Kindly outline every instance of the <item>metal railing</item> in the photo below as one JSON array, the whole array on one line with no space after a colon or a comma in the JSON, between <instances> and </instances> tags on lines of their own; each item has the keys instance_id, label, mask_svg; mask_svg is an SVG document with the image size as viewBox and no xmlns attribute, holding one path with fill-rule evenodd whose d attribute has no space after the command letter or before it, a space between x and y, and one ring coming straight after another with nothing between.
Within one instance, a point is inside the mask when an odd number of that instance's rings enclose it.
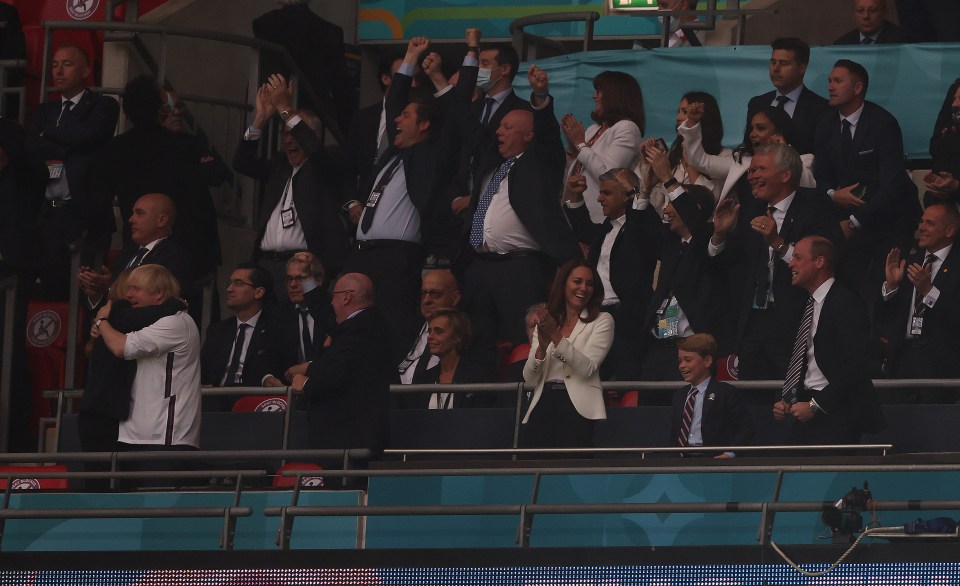
<instances>
[{"instance_id":1,"label":"metal railing","mask_svg":"<svg viewBox=\"0 0 960 586\"><path fill-rule=\"evenodd\" d=\"M521 61L527 61L536 60L539 47L548 46L562 54L566 53L565 47L561 43L549 38L527 32L526 27L545 24L568 22L584 22L585 29L582 48L584 52L591 50L595 23L600 17L600 13L592 12L570 12L539 14L523 17L513 20L509 26L513 45L519 56ZM528 54L528 48L532 50Z\"/></svg>"},{"instance_id":2,"label":"metal railing","mask_svg":"<svg viewBox=\"0 0 960 586\"><path fill-rule=\"evenodd\" d=\"M661 26L661 32L659 36L662 47L667 47L669 43L671 18L692 16L705 18L701 20L685 21L682 27L694 30L712 31L716 29L717 17L728 17L737 20L737 36L735 40L735 45L743 45L745 40L747 16L758 14L771 14L777 11L776 6L769 6L762 8L745 8L740 6L740 0L726 0L726 9L717 9L717 0L707 0L707 8L694 10L655 10L629 11L631 16L651 18L656 17L664 17ZM626 13L626 10L620 10L615 13Z\"/></svg>"}]
</instances>

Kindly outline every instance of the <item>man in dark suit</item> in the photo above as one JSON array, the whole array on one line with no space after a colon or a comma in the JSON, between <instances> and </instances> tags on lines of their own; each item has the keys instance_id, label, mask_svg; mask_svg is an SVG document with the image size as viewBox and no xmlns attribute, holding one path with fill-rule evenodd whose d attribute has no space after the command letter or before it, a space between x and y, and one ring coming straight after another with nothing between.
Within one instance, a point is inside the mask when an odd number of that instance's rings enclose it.
<instances>
[{"instance_id":1,"label":"man in dark suit","mask_svg":"<svg viewBox=\"0 0 960 586\"><path fill-rule=\"evenodd\" d=\"M750 444L754 433L754 427L750 415L739 399L735 388L714 378L717 355L717 343L713 336L707 333L698 333L683 339L678 345L678 366L682 377L690 386L675 393L672 404L671 427L671 444L678 447L715 446L742 446ZM719 458L728 458L736 456L733 452L703 453L696 455L707 455ZM695 453L684 453L688 457Z\"/></svg>"},{"instance_id":2,"label":"man in dark suit","mask_svg":"<svg viewBox=\"0 0 960 586\"><path fill-rule=\"evenodd\" d=\"M888 346L886 372L895 378L960 378L960 335L960 305L957 301L960 290L960 251L953 246L960 224L960 213L952 203L936 202L927 207L920 221L916 254L904 259L899 249L892 249L887 257L881 303L877 314L884 326ZM955 402L955 395L947 390L923 390L914 398L923 403Z\"/></svg>"},{"instance_id":3,"label":"man in dark suit","mask_svg":"<svg viewBox=\"0 0 960 586\"><path fill-rule=\"evenodd\" d=\"M606 219L602 224L593 224L583 200L586 181L583 175L571 175L566 184L564 211L578 240L589 247L588 262L596 269L603 285L604 295L602 310L611 314L619 327L615 331L613 344L601 368L601 378L628 381L641 379L640 359L645 335L637 325L641 323L652 292L653 278L660 252L660 222L652 208L637 211L632 205L641 183L633 170L620 168L609 170L600 176L599 201Z\"/></svg>"},{"instance_id":4,"label":"man in dark suit","mask_svg":"<svg viewBox=\"0 0 960 586\"><path fill-rule=\"evenodd\" d=\"M390 346L382 313L374 304L374 291L370 279L363 274L344 274L337 282L333 294L332 304L338 327L322 357L310 365L305 375L295 375L292 385L295 391L303 393L309 406L310 436L312 447L320 449L345 448L366 448L374 451L374 457L385 448L388 437L388 397L390 381L394 372L394 365L390 357Z\"/></svg>"},{"instance_id":5,"label":"man in dark suit","mask_svg":"<svg viewBox=\"0 0 960 586\"><path fill-rule=\"evenodd\" d=\"M370 181L359 190L363 194L364 206L356 232L355 247L347 259L343 272L360 272L370 277L377 292L377 302L388 322L392 339L396 345L393 356L398 363L406 348L402 347L403 334L418 320L417 309L424 243L435 242L435 231L442 222L438 220L442 212L448 214L443 196L445 187L456 170L456 147L462 135L460 128L466 109L457 92L447 91L435 98L429 94L410 92L415 68L419 63L438 58L434 53L422 59L429 46L429 39L417 36L409 42L404 60L393 79L386 100L389 146L371 174Z\"/></svg>"},{"instance_id":6,"label":"man in dark suit","mask_svg":"<svg viewBox=\"0 0 960 586\"><path fill-rule=\"evenodd\" d=\"M900 27L886 19L887 7L887 0L854 0L852 17L855 28L837 39L833 45L858 45L881 44L908 43L914 41Z\"/></svg>"},{"instance_id":7,"label":"man in dark suit","mask_svg":"<svg viewBox=\"0 0 960 586\"><path fill-rule=\"evenodd\" d=\"M795 246L790 264L793 284L809 293L802 319L796 332L794 346L781 398L773 405L773 417L778 420L791 419L791 442L798 445L835 444L856 444L862 433L877 433L887 426L867 368L866 350L869 325L863 302L834 278L835 257L834 246L828 239L818 236L802 238Z\"/></svg>"},{"instance_id":8,"label":"man in dark suit","mask_svg":"<svg viewBox=\"0 0 960 586\"><path fill-rule=\"evenodd\" d=\"M253 21L252 27L255 38L272 42L284 46L302 73L301 79L312 88L320 103L316 103L308 93L301 91L301 103L321 114L326 125L337 124L341 133L346 134L356 108L356 86L350 78L346 63L343 28L320 17L308 8L309 0L279 0L280 8L265 13ZM292 73L284 60L267 52L261 52L266 55L260 71L282 71L289 77Z\"/></svg>"},{"instance_id":9,"label":"man in dark suit","mask_svg":"<svg viewBox=\"0 0 960 586\"><path fill-rule=\"evenodd\" d=\"M124 248L111 270L102 265L96 270L84 265L78 270L78 284L87 297L90 309L99 307L112 284L123 270L147 264L163 265L177 280L182 294L193 282L191 252L171 237L177 216L175 204L166 194L154 193L141 196L134 205L128 221L131 235L131 244Z\"/></svg>"},{"instance_id":10,"label":"man in dark suit","mask_svg":"<svg viewBox=\"0 0 960 586\"><path fill-rule=\"evenodd\" d=\"M304 374L310 363L319 358L323 351L324 345L335 326L328 299L324 295L325 274L323 266L315 256L308 252L299 252L286 263L285 290L289 301L274 309L273 318L278 327L281 344L295 349L295 363L284 371L283 379L289 382L295 374ZM308 286L312 290L308 300L305 290Z\"/></svg>"},{"instance_id":11,"label":"man in dark suit","mask_svg":"<svg viewBox=\"0 0 960 586\"><path fill-rule=\"evenodd\" d=\"M308 250L318 257L329 274L338 274L342 268L349 250L348 237L339 216L339 201L335 191L341 175L333 158L327 152L317 136L318 122L310 112L292 110L292 87L282 76L274 75L259 89L253 123L246 131L234 155L234 168L240 173L265 183L265 194L260 210L258 232L252 258L269 271L273 278L278 301L285 301L283 277L286 261L299 251ZM285 156L270 161L258 155L260 137L273 115L278 115L283 123L282 145Z\"/></svg>"},{"instance_id":12,"label":"man in dark suit","mask_svg":"<svg viewBox=\"0 0 960 586\"><path fill-rule=\"evenodd\" d=\"M497 131L498 158L478 175L485 179L477 184L465 225L469 230L466 254L473 256L465 272L464 305L477 331L488 330L495 339L506 339L517 345L527 340L522 319L527 308L543 300L553 268L569 259L581 256L581 252L558 204L557 195L562 192L562 181L565 158L558 124L553 112L553 101L549 94L547 73L532 65L528 74L534 93L533 112L521 109L511 111L504 116ZM470 117L468 121L474 129L468 136L482 140L483 132L478 121Z\"/></svg>"},{"instance_id":13,"label":"man in dark suit","mask_svg":"<svg viewBox=\"0 0 960 586\"><path fill-rule=\"evenodd\" d=\"M199 323L202 293L193 287L195 279L214 273L221 260L216 209L201 174L200 161L182 148L182 142L173 134L160 125L158 116L163 96L157 81L153 76L143 75L130 80L124 88L123 111L133 127L108 141L93 169L92 185L96 192L110 199L116 198L122 218L130 218L134 213L135 202L144 194L163 193L172 198L179 221L170 236L188 250L193 264L189 272L190 281L181 280L186 274L173 269L180 282L182 296L190 303L191 313ZM129 224L123 228L123 246L133 246Z\"/></svg>"},{"instance_id":14,"label":"man in dark suit","mask_svg":"<svg viewBox=\"0 0 960 586\"><path fill-rule=\"evenodd\" d=\"M827 100L805 87L803 82L810 55L809 45L801 39L789 37L776 39L771 43L772 51L769 67L769 76L775 90L753 97L748 104L747 124L749 128L753 115L769 106L779 107L793 119L796 138L792 146L801 154L813 153L817 121L828 106Z\"/></svg>"},{"instance_id":15,"label":"man in dark suit","mask_svg":"<svg viewBox=\"0 0 960 586\"><path fill-rule=\"evenodd\" d=\"M36 159L47 162L49 176L44 207L41 212L40 226L43 249L40 258L39 294L52 298L64 299L68 296L70 255L67 246L87 230L87 244L82 252L86 264L91 264L105 253L110 235L115 229L111 200L89 189L91 165L105 143L115 132L119 110L116 100L86 90L86 80L90 73L89 59L83 50L76 46L64 45L54 52L51 69L51 79L61 98L40 105L29 120L26 130L28 152Z\"/></svg>"},{"instance_id":16,"label":"man in dark suit","mask_svg":"<svg viewBox=\"0 0 960 586\"><path fill-rule=\"evenodd\" d=\"M512 84L519 70L519 57L513 46L504 44L490 46L481 50L481 30L471 28L466 31L468 50L459 73L458 86L470 87L471 95L474 87L480 90L480 98L470 103L470 113L480 124L481 130L471 147L462 149L460 157L460 167L456 177L449 190L452 211L457 217L467 213L472 203L471 196L483 178L482 171L500 163L496 133L505 114L517 109L530 110L530 103L515 94Z\"/></svg>"},{"instance_id":17,"label":"man in dark suit","mask_svg":"<svg viewBox=\"0 0 960 586\"><path fill-rule=\"evenodd\" d=\"M824 114L817 127L815 176L818 190L825 191L833 200L835 209L842 219L839 223L846 241L839 273L841 278L869 301L876 298L876 283L880 280L886 254L892 248L908 249L921 213L916 187L906 172L901 129L896 119L880 106L865 100L869 81L868 73L860 64L847 60L838 60L829 76L830 109Z\"/></svg>"},{"instance_id":18,"label":"man in dark suit","mask_svg":"<svg viewBox=\"0 0 960 586\"><path fill-rule=\"evenodd\" d=\"M269 299L272 278L263 268L251 263L241 263L231 274L226 287L226 306L235 313L235 317L228 318L211 324L208 328L201 352L201 384L220 387L241 386L285 386L281 379L285 370L296 362L295 347L280 342L278 329L272 318L264 308L265 299ZM233 401L218 398L205 402L205 410L228 410Z\"/></svg>"},{"instance_id":19,"label":"man in dark suit","mask_svg":"<svg viewBox=\"0 0 960 586\"><path fill-rule=\"evenodd\" d=\"M770 144L757 148L748 176L755 200L736 206L730 198L718 205L709 252L718 269L737 271L739 276L732 281L743 285L734 294L738 316L735 348L739 359L739 379L781 379L786 369L796 328L802 314L806 296L792 285L787 264L792 256L793 243L808 235L833 236L835 223L830 220L830 204L822 194L799 187L802 163L798 154L790 145Z\"/></svg>"}]
</instances>

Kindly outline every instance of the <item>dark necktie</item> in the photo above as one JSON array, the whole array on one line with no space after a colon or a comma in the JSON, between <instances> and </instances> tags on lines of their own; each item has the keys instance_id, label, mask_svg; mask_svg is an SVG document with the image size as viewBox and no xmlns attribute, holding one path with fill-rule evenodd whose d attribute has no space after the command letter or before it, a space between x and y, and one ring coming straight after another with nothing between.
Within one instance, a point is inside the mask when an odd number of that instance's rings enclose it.
<instances>
[{"instance_id":1,"label":"dark necktie","mask_svg":"<svg viewBox=\"0 0 960 586\"><path fill-rule=\"evenodd\" d=\"M71 101L68 100L63 102L61 111L58 117L57 126L59 126L64 115L70 112L75 104Z\"/></svg>"},{"instance_id":2,"label":"dark necktie","mask_svg":"<svg viewBox=\"0 0 960 586\"><path fill-rule=\"evenodd\" d=\"M501 183L507 176L512 166L516 160L516 157L511 157L504 162L495 173L486 187L478 202L474 212L469 241L474 248L479 248L483 243L483 227L486 214L493 197L499 188Z\"/></svg>"},{"instance_id":3,"label":"dark necktie","mask_svg":"<svg viewBox=\"0 0 960 586\"><path fill-rule=\"evenodd\" d=\"M874 44L874 41L875 42L873 38L868 36L869 37L864 37L861 41L862 46L863 45L867 45Z\"/></svg>"},{"instance_id":4,"label":"dark necktie","mask_svg":"<svg viewBox=\"0 0 960 586\"><path fill-rule=\"evenodd\" d=\"M776 99L777 103L776 108L785 111L785 105L790 101L789 97L780 95Z\"/></svg>"},{"instance_id":5,"label":"dark necktie","mask_svg":"<svg viewBox=\"0 0 960 586\"><path fill-rule=\"evenodd\" d=\"M853 159L853 139L851 129L852 123L848 120L843 118L842 123L841 137L842 153L844 162L849 164Z\"/></svg>"},{"instance_id":6,"label":"dark necktie","mask_svg":"<svg viewBox=\"0 0 960 586\"><path fill-rule=\"evenodd\" d=\"M815 299L810 295L795 340L793 351L786 375L782 392L782 400L791 405L797 402L797 396L806 370L806 356L812 327Z\"/></svg>"},{"instance_id":7,"label":"dark necktie","mask_svg":"<svg viewBox=\"0 0 960 586\"><path fill-rule=\"evenodd\" d=\"M245 332L249 325L242 323L238 326L234 349L231 360L223 386L234 386L240 384L239 375L240 365L245 338Z\"/></svg>"},{"instance_id":8,"label":"dark necktie","mask_svg":"<svg viewBox=\"0 0 960 586\"><path fill-rule=\"evenodd\" d=\"M313 340L310 332L308 320L309 314L309 310L301 307L299 308L301 325L301 362L305 362L312 356L314 347L313 344Z\"/></svg>"},{"instance_id":9,"label":"dark necktie","mask_svg":"<svg viewBox=\"0 0 960 586\"><path fill-rule=\"evenodd\" d=\"M402 157L398 154L387 167L368 198L365 209L362 216L361 227L362 233L366 234L372 225L374 215L386 188L392 179L402 161Z\"/></svg>"},{"instance_id":10,"label":"dark necktie","mask_svg":"<svg viewBox=\"0 0 960 586\"><path fill-rule=\"evenodd\" d=\"M923 311L926 306L923 302L923 297L919 296L917 291L914 290L915 301L914 302L914 316L922 316ZM937 259L936 255L932 253L928 253L925 257L922 266L924 268L934 263ZM931 281L935 275L932 274L932 265L931 267Z\"/></svg>"},{"instance_id":11,"label":"dark necktie","mask_svg":"<svg viewBox=\"0 0 960 586\"><path fill-rule=\"evenodd\" d=\"M481 120L481 124L485 127L488 126L491 117L493 112L496 101L493 97L487 97L485 100L485 104Z\"/></svg>"},{"instance_id":12,"label":"dark necktie","mask_svg":"<svg viewBox=\"0 0 960 586\"><path fill-rule=\"evenodd\" d=\"M680 447L687 447L694 414L696 400L699 390L695 387L691 387L692 389L689 393L684 408L680 430L677 440Z\"/></svg>"},{"instance_id":13,"label":"dark necktie","mask_svg":"<svg viewBox=\"0 0 960 586\"><path fill-rule=\"evenodd\" d=\"M143 261L144 257L149 253L149 249L145 247L140 247L137 254L127 266L126 268L134 268L140 266Z\"/></svg>"}]
</instances>

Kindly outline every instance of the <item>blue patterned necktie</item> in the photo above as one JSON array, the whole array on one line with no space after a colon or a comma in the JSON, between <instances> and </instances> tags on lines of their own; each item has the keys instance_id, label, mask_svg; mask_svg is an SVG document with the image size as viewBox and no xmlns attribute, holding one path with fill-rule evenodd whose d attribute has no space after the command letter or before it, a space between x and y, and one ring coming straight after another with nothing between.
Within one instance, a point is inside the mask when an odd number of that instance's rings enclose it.
<instances>
[{"instance_id":1,"label":"blue patterned necktie","mask_svg":"<svg viewBox=\"0 0 960 586\"><path fill-rule=\"evenodd\" d=\"M469 241L474 248L479 248L483 243L483 229L485 216L493 197L498 190L502 182L507 176L517 157L511 157L502 164L493 176L487 185L478 202L474 213Z\"/></svg>"},{"instance_id":2,"label":"blue patterned necktie","mask_svg":"<svg viewBox=\"0 0 960 586\"><path fill-rule=\"evenodd\" d=\"M813 319L814 307L814 298L810 296L807 303L795 341L794 347L786 375L782 393L783 401L791 405L797 402L797 395L803 381L806 367L806 356L809 345Z\"/></svg>"}]
</instances>

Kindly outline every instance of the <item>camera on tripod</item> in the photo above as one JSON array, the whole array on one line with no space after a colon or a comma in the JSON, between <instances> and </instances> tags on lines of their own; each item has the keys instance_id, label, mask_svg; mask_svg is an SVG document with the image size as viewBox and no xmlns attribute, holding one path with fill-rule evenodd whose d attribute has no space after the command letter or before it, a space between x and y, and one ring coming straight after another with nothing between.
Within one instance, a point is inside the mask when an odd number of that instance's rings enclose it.
<instances>
[{"instance_id":1,"label":"camera on tripod","mask_svg":"<svg viewBox=\"0 0 960 586\"><path fill-rule=\"evenodd\" d=\"M834 538L841 537L849 537L863 530L863 518L861 513L869 508L872 501L872 494L868 487L866 480L861 488L854 487L832 506L825 508L822 514L822 519L826 526L830 528Z\"/></svg>"}]
</instances>

